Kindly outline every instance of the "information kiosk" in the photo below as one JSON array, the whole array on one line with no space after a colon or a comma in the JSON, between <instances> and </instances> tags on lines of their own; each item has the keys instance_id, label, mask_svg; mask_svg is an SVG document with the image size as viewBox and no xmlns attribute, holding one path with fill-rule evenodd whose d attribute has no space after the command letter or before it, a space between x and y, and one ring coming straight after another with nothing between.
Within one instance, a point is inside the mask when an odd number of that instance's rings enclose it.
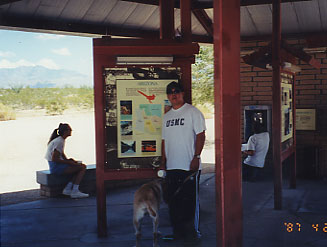
<instances>
[{"instance_id":1,"label":"information kiosk","mask_svg":"<svg viewBox=\"0 0 327 247\"><path fill-rule=\"evenodd\" d=\"M98 229L99 236L105 236L107 227L106 206L106 195L105 182L109 180L121 180L142 179L154 177L160 164L161 150L161 128L163 115L170 107L166 95L166 85L173 81L179 81L184 85L186 102L191 103L191 64L195 62L195 55L200 51L197 43L187 43L180 41L168 40L117 39L103 38L94 40L93 48L94 56L94 83L96 134L96 162Z\"/></svg>"}]
</instances>

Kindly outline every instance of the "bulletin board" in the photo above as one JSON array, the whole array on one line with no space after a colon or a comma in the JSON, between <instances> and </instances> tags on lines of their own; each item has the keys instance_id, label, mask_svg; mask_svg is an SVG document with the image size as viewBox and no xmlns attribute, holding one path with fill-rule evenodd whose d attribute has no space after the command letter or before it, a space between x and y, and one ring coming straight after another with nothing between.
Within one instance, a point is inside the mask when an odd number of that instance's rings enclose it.
<instances>
[{"instance_id":1,"label":"bulletin board","mask_svg":"<svg viewBox=\"0 0 327 247\"><path fill-rule=\"evenodd\" d=\"M156 168L160 166L161 148L161 137L162 119L165 112L170 109L170 103L167 98L166 93L166 86L173 81L178 81L181 77L181 69L178 67L171 67L159 68L147 67L145 68L106 68L104 73L105 89L105 96L106 100L105 104L106 118L106 168L111 169L120 169Z\"/></svg>"},{"instance_id":2,"label":"bulletin board","mask_svg":"<svg viewBox=\"0 0 327 247\"><path fill-rule=\"evenodd\" d=\"M293 126L294 128L293 119L293 87L293 83L294 77L292 74L286 73L281 73L281 105L281 138L282 142L284 142L292 138L293 136Z\"/></svg>"}]
</instances>

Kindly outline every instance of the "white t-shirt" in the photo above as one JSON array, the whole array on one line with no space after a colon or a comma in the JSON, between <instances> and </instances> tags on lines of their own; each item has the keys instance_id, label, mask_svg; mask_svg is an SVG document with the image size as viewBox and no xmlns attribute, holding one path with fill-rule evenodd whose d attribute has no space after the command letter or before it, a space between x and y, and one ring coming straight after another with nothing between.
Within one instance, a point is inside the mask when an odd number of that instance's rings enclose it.
<instances>
[{"instance_id":1,"label":"white t-shirt","mask_svg":"<svg viewBox=\"0 0 327 247\"><path fill-rule=\"evenodd\" d=\"M248 155L248 156L244 161L244 163L251 166L263 168L264 166L266 154L267 154L269 146L269 133L267 132L263 132L263 133L251 135L249 139L247 145L247 150L254 150L255 154L252 156Z\"/></svg>"},{"instance_id":2,"label":"white t-shirt","mask_svg":"<svg viewBox=\"0 0 327 247\"><path fill-rule=\"evenodd\" d=\"M183 106L176 110L173 108L164 115L162 130L162 138L165 142L165 152L167 161L166 166L167 170L178 169L189 171L191 162L194 157L195 151L195 147L196 135L206 130L205 121L203 114L199 110L193 106L187 103L186 102ZM201 159L200 161L200 170L201 168Z\"/></svg>"},{"instance_id":3,"label":"white t-shirt","mask_svg":"<svg viewBox=\"0 0 327 247\"><path fill-rule=\"evenodd\" d=\"M45 157L46 160L51 161L52 161L52 157L54 150L57 150L61 155L63 152L65 143L65 139L60 136L54 139L49 143L47 147L47 151ZM63 158L61 157L60 157L61 159Z\"/></svg>"}]
</instances>

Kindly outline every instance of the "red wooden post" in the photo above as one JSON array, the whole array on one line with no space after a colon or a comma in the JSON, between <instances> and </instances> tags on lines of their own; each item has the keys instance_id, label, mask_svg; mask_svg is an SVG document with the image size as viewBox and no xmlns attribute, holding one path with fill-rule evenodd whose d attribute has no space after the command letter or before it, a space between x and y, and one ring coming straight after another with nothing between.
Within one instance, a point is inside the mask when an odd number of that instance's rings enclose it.
<instances>
[{"instance_id":1,"label":"red wooden post","mask_svg":"<svg viewBox=\"0 0 327 247\"><path fill-rule=\"evenodd\" d=\"M159 0L160 16L160 39L173 39L175 35L174 20L174 0Z\"/></svg>"},{"instance_id":2,"label":"red wooden post","mask_svg":"<svg viewBox=\"0 0 327 247\"><path fill-rule=\"evenodd\" d=\"M215 102L215 142L216 180L217 242L217 247L238 247L242 246L243 231L242 210L241 158L240 115L240 0L214 0L214 52L215 86L214 90Z\"/></svg>"},{"instance_id":3,"label":"red wooden post","mask_svg":"<svg viewBox=\"0 0 327 247\"><path fill-rule=\"evenodd\" d=\"M282 172L281 149L281 80L280 76L281 72L281 53L280 49L281 45L281 0L273 0L273 23L272 46L272 57L273 77L272 75L273 83L273 94L272 117L272 131L273 153L274 175L274 209L282 209Z\"/></svg>"},{"instance_id":4,"label":"red wooden post","mask_svg":"<svg viewBox=\"0 0 327 247\"><path fill-rule=\"evenodd\" d=\"M192 84L191 63L186 63L182 68L182 82L184 89L185 94L184 98L187 103L192 104Z\"/></svg>"},{"instance_id":5,"label":"red wooden post","mask_svg":"<svg viewBox=\"0 0 327 247\"><path fill-rule=\"evenodd\" d=\"M105 158L106 153L105 146L105 112L104 114L105 104L104 93L103 70L102 66L104 63L99 59L99 55L94 55L94 93L95 115L96 144L96 174L97 180L96 179L97 198L97 213L98 235L100 237L105 237L107 234L107 226L106 203L106 194L104 182Z\"/></svg>"},{"instance_id":6,"label":"red wooden post","mask_svg":"<svg viewBox=\"0 0 327 247\"><path fill-rule=\"evenodd\" d=\"M191 1L189 0L180 0L181 21L181 29L182 37L185 42L192 42L191 19Z\"/></svg>"}]
</instances>

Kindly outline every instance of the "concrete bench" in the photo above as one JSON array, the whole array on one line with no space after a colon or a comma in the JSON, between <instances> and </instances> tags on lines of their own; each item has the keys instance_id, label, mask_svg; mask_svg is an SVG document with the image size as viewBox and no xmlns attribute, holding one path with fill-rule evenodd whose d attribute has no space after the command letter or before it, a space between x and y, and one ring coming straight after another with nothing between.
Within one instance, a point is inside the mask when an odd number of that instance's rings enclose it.
<instances>
[{"instance_id":1,"label":"concrete bench","mask_svg":"<svg viewBox=\"0 0 327 247\"><path fill-rule=\"evenodd\" d=\"M50 174L49 170L36 171L36 179L40 186L40 195L50 197L55 197L61 195L63 189L67 183L71 180L72 176L70 175L60 175ZM86 171L80 185L80 190L86 193L94 194L96 190L96 164L87 165Z\"/></svg>"}]
</instances>

